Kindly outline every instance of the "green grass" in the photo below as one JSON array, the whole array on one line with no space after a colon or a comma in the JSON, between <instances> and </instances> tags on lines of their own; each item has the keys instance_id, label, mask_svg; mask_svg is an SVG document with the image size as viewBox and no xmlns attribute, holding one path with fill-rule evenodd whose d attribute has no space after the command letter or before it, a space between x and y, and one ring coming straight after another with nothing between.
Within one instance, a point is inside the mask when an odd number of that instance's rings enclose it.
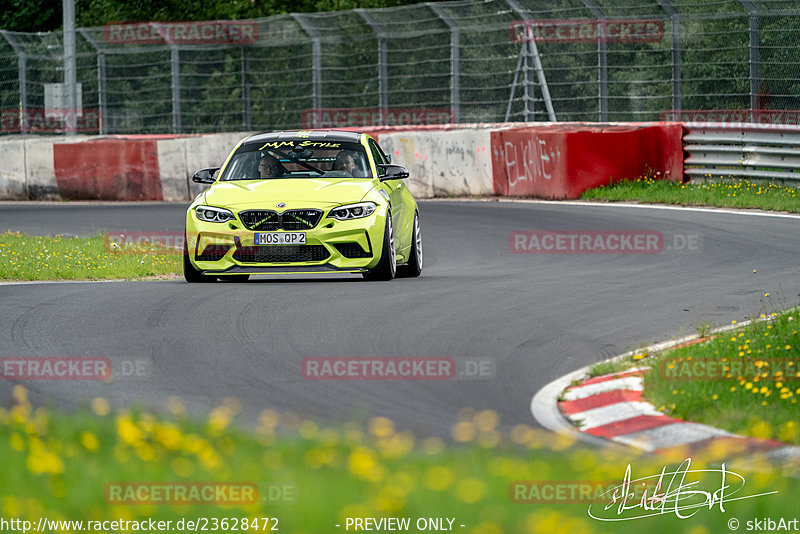
<instances>
[{"instance_id":1,"label":"green grass","mask_svg":"<svg viewBox=\"0 0 800 534\"><path fill-rule=\"evenodd\" d=\"M346 517L455 517L455 530L464 534L609 532L607 525L587 517L587 504L511 502L509 490L514 481L620 481L629 462L635 476L656 475L667 461L652 457L624 457L612 452L580 448L564 438L520 424L503 431L495 414L486 410L468 413L452 428L453 443L439 438L419 439L382 418L324 428L290 413L262 412L257 427L248 433L233 426L240 406L233 398L212 411L206 421L188 419L178 399L170 400L170 415L157 417L146 412L112 412L104 399L95 399L84 413L64 414L31 406L25 388L15 385L13 406L0 410L0 513L6 518L65 520L172 520L203 517L238 518L278 517L280 532L299 534L343 531ZM288 484L296 488L296 501L261 504L205 505L108 504L103 493L108 484L127 482L168 484L189 481ZM741 517L787 516L796 511L792 496L800 492L800 481L776 474L747 475L746 495L779 490L779 495L726 503L727 512L701 510L691 520L680 520L673 515L615 525L614 532L673 533L677 531L724 532L729 514ZM720 488L713 474L701 482L703 489ZM695 469L704 465L695 458Z\"/></svg>"},{"instance_id":2,"label":"green grass","mask_svg":"<svg viewBox=\"0 0 800 534\"><path fill-rule=\"evenodd\" d=\"M7 232L0 235L0 280L65 280L138 278L181 273L182 257L180 252L166 250L156 245L140 248L134 253L128 249L121 252L107 244L102 235L85 238L77 238L58 236L36 236Z\"/></svg>"},{"instance_id":3,"label":"green grass","mask_svg":"<svg viewBox=\"0 0 800 534\"><path fill-rule=\"evenodd\" d=\"M640 360L646 357L647 353L642 350L636 350L632 356L611 361L607 361L599 362L591 366L587 373L589 378L615 373L621 373L634 367L638 366Z\"/></svg>"},{"instance_id":4,"label":"green grass","mask_svg":"<svg viewBox=\"0 0 800 534\"><path fill-rule=\"evenodd\" d=\"M771 320L756 321L746 327L712 337L709 341L663 352L644 361L652 367L645 379L645 397L662 412L679 418L707 424L736 433L761 438L769 438L800 445L800 425L798 421L800 390L800 313L796 310L771 314ZM719 361L721 372L704 370ZM788 365L779 375L775 364ZM731 365L742 365L739 373Z\"/></svg>"},{"instance_id":5,"label":"green grass","mask_svg":"<svg viewBox=\"0 0 800 534\"><path fill-rule=\"evenodd\" d=\"M658 203L689 206L707 206L731 208L754 208L766 210L800 213L800 188L783 186L772 183L756 183L743 180L731 180L712 183L688 183L684 184L662 180L653 180L648 177L635 180L620 182L615 184L586 191L581 198L585 200L608 201L635 201L647 203Z\"/></svg>"}]
</instances>

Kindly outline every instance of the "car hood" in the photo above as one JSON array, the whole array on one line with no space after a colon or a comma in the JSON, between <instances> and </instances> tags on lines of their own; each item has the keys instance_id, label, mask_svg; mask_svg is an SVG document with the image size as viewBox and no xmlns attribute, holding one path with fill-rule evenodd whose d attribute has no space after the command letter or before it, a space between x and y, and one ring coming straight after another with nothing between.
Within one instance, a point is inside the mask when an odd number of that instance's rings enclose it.
<instances>
[{"instance_id":1,"label":"car hood","mask_svg":"<svg viewBox=\"0 0 800 534\"><path fill-rule=\"evenodd\" d=\"M263 206L271 204L270 208L279 203L286 203L287 207L314 206L320 207L360 201L375 185L372 179L333 178L299 178L289 179L279 178L263 180L242 180L226 182L217 182L206 191L204 203L221 207L240 207L256 205Z\"/></svg>"}]
</instances>

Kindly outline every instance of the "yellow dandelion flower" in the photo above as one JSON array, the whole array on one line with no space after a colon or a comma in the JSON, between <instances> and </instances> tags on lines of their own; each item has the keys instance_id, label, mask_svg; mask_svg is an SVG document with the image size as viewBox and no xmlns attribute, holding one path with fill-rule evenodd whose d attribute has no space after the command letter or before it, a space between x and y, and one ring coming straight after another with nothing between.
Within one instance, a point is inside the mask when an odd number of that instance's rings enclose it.
<instances>
[{"instance_id":1,"label":"yellow dandelion flower","mask_svg":"<svg viewBox=\"0 0 800 534\"><path fill-rule=\"evenodd\" d=\"M110 412L110 404L106 399L99 397L92 399L90 406L93 413L98 416L107 416Z\"/></svg>"},{"instance_id":2,"label":"yellow dandelion flower","mask_svg":"<svg viewBox=\"0 0 800 534\"><path fill-rule=\"evenodd\" d=\"M453 472L449 469L443 466L432 466L425 471L422 480L423 484L428 488L434 491L442 491L451 486L455 478Z\"/></svg>"},{"instance_id":3,"label":"yellow dandelion flower","mask_svg":"<svg viewBox=\"0 0 800 534\"><path fill-rule=\"evenodd\" d=\"M451 433L454 439L459 442L467 442L473 440L475 436L475 428L473 424L467 421L462 421L453 426Z\"/></svg>"},{"instance_id":4,"label":"yellow dandelion flower","mask_svg":"<svg viewBox=\"0 0 800 534\"><path fill-rule=\"evenodd\" d=\"M377 464L377 457L374 451L366 447L357 447L351 453L348 458L348 466L351 472L360 478L368 478L375 468Z\"/></svg>"},{"instance_id":5,"label":"yellow dandelion flower","mask_svg":"<svg viewBox=\"0 0 800 534\"><path fill-rule=\"evenodd\" d=\"M475 479L465 479L458 482L456 486L456 495L459 500L468 504L471 504L483 499L487 492L487 489L485 485L481 480Z\"/></svg>"},{"instance_id":6,"label":"yellow dandelion flower","mask_svg":"<svg viewBox=\"0 0 800 534\"><path fill-rule=\"evenodd\" d=\"M138 426L126 415L117 418L117 432L122 441L131 445L136 444L141 441L143 436Z\"/></svg>"},{"instance_id":7,"label":"yellow dandelion flower","mask_svg":"<svg viewBox=\"0 0 800 534\"><path fill-rule=\"evenodd\" d=\"M9 439L9 443L12 448L18 452L22 452L25 448L25 441L23 437L16 433L12 433Z\"/></svg>"},{"instance_id":8,"label":"yellow dandelion flower","mask_svg":"<svg viewBox=\"0 0 800 534\"><path fill-rule=\"evenodd\" d=\"M499 423L499 416L494 411L488 410L483 410L475 415L473 421L478 430L482 432L487 432L495 429Z\"/></svg>"},{"instance_id":9,"label":"yellow dandelion flower","mask_svg":"<svg viewBox=\"0 0 800 534\"><path fill-rule=\"evenodd\" d=\"M374 417L369 424L369 432L374 436L380 438L385 438L391 436L395 431L395 427L394 423L391 419L384 417Z\"/></svg>"},{"instance_id":10,"label":"yellow dandelion flower","mask_svg":"<svg viewBox=\"0 0 800 534\"><path fill-rule=\"evenodd\" d=\"M421 445L422 450L427 454L432 455L440 454L444 449L445 445L444 441L440 438L434 437L430 437L422 440Z\"/></svg>"},{"instance_id":11,"label":"yellow dandelion flower","mask_svg":"<svg viewBox=\"0 0 800 534\"><path fill-rule=\"evenodd\" d=\"M96 452L99 448L99 441L97 437L92 433L87 431L81 432L80 439L81 443L85 449L91 452Z\"/></svg>"}]
</instances>

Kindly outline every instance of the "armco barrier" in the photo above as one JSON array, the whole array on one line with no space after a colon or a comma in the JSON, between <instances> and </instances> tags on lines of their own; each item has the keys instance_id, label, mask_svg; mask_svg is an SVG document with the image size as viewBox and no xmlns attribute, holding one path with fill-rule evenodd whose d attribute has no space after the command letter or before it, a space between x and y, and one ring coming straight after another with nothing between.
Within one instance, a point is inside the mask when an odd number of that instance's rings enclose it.
<instances>
[{"instance_id":1,"label":"armco barrier","mask_svg":"<svg viewBox=\"0 0 800 534\"><path fill-rule=\"evenodd\" d=\"M681 179L683 162L682 141L682 126L678 123L646 123L618 125L563 124L508 129L491 133L494 193L505 196L532 196L555 199L578 198L585 190L621 180L649 175L669 179Z\"/></svg>"},{"instance_id":2,"label":"armco barrier","mask_svg":"<svg viewBox=\"0 0 800 534\"><path fill-rule=\"evenodd\" d=\"M685 149L688 156L685 161L685 174L691 177L707 177L718 178L725 177L790 180L797 184L800 177L800 128L794 126L767 124L743 124L691 122L684 124L688 134L684 137Z\"/></svg>"}]
</instances>

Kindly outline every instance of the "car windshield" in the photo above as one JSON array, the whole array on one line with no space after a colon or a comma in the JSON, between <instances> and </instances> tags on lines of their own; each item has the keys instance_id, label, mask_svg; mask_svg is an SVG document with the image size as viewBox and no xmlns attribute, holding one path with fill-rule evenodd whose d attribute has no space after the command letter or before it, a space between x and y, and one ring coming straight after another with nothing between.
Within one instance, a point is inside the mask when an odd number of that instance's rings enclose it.
<instances>
[{"instance_id":1,"label":"car windshield","mask_svg":"<svg viewBox=\"0 0 800 534\"><path fill-rule=\"evenodd\" d=\"M222 181L273 179L334 177L347 178L370 178L371 174L364 147L357 143L301 139L285 140L243 144L234 154L221 177Z\"/></svg>"}]
</instances>

